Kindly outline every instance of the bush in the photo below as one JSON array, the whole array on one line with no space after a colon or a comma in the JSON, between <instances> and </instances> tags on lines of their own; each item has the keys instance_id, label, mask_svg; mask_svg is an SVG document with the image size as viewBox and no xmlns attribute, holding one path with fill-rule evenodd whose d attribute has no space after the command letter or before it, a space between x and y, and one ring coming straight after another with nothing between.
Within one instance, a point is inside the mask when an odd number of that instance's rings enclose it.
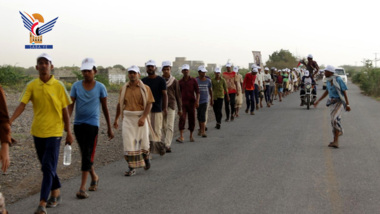
<instances>
[{"instance_id":1,"label":"bush","mask_svg":"<svg viewBox=\"0 0 380 214\"><path fill-rule=\"evenodd\" d=\"M380 96L380 69L376 69L371 67L367 67L360 72L356 72L352 78L353 83L358 84L361 89L362 90L363 90L365 94L372 96Z\"/></svg>"},{"instance_id":2,"label":"bush","mask_svg":"<svg viewBox=\"0 0 380 214\"><path fill-rule=\"evenodd\" d=\"M25 69L20 67L6 65L4 66L0 66L0 84L7 87L11 88L20 89L24 88L26 83L33 79L33 78L28 75L25 75Z\"/></svg>"}]
</instances>

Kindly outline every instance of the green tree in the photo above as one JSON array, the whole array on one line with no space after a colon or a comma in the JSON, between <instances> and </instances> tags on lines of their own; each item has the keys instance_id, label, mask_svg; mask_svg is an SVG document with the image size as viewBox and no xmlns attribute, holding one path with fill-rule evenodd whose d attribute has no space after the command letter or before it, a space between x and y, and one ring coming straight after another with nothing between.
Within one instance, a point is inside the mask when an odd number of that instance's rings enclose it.
<instances>
[{"instance_id":1,"label":"green tree","mask_svg":"<svg viewBox=\"0 0 380 214\"><path fill-rule=\"evenodd\" d=\"M279 69L290 68L297 66L298 62L298 61L294 55L290 52L287 50L285 50L281 49L280 51L276 51L270 55L268 60L266 63L266 67L272 68L270 67L275 67Z\"/></svg>"}]
</instances>

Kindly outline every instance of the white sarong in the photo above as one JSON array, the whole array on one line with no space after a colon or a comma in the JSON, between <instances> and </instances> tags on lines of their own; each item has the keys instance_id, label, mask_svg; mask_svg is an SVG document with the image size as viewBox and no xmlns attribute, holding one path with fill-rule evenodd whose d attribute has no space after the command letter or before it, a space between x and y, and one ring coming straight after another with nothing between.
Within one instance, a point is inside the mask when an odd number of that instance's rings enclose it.
<instances>
[{"instance_id":1,"label":"white sarong","mask_svg":"<svg viewBox=\"0 0 380 214\"><path fill-rule=\"evenodd\" d=\"M144 167L145 165L143 154L149 155L150 144L149 139L149 125L147 120L145 121L144 126L138 126L138 122L144 111L130 111L124 110L123 113L122 133L123 139L124 154L128 163L130 168L137 168Z\"/></svg>"}]
</instances>

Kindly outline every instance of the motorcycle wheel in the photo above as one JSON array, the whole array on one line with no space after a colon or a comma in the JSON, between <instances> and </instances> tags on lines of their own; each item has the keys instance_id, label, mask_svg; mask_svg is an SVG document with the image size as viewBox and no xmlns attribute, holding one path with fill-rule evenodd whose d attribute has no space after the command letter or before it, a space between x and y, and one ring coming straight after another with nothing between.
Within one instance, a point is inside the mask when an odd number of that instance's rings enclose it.
<instances>
[{"instance_id":1,"label":"motorcycle wheel","mask_svg":"<svg viewBox=\"0 0 380 214\"><path fill-rule=\"evenodd\" d=\"M310 107L310 95L307 95L307 108L309 111Z\"/></svg>"}]
</instances>

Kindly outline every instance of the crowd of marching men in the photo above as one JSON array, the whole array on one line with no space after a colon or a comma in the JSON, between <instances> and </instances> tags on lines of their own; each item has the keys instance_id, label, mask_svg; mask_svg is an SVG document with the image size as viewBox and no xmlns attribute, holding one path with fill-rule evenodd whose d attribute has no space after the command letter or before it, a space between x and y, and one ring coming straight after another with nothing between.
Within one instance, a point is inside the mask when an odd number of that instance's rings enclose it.
<instances>
[{"instance_id":1,"label":"crowd of marching men","mask_svg":"<svg viewBox=\"0 0 380 214\"><path fill-rule=\"evenodd\" d=\"M184 133L187 119L190 143L195 141L193 134L197 119L199 126L197 135L207 138L207 110L212 107L216 118L216 129L221 129L223 106L225 106L225 122L234 121L239 115L245 96L246 104L245 113L252 115L263 106L263 98L268 108L273 105L273 101L277 99L281 102L284 97L299 89L301 78L308 72L296 68L290 69L286 68L281 70L253 65L244 77L240 74L238 67L229 63L225 65L226 71L222 72L221 68L215 68L213 78L206 76L207 70L204 65L198 67L198 77L194 78L190 76L190 65L184 64L181 69L183 76L179 81L171 75L171 61L162 61L162 77L156 74L157 67L155 60L149 60L145 65L148 76L140 80L140 69L136 66L132 66L127 69L129 81L121 87L115 117L112 125L107 103L107 90L103 84L94 79L97 71L94 59L86 58L82 61L81 68L83 79L73 84L70 93L66 91L65 86L50 73L54 67L52 57L44 53L37 57L37 68L40 77L28 82L20 98L20 103L11 117L8 114L5 97L1 87L1 146L0 159L2 163L2 170L6 171L9 166L8 148L12 143L10 128L13 122L21 115L29 101L32 101L34 114L31 132L43 175L40 197L40 202L35 213L47 213L46 207L56 207L62 200L60 192L61 183L57 174L57 167L60 145L64 129L67 133L65 143L72 145L74 138L71 131L73 128L76 141L78 142L82 157L82 178L80 187L76 195L80 200L90 197L87 191L98 191L99 178L94 169L93 165L99 127L100 109L101 107L107 123L107 133L110 140L114 137L113 129L122 129L123 153L129 168L125 171L124 176L132 176L136 174L136 169L141 168L148 170L151 166L150 160L152 153L161 155L172 152L171 146L174 136L175 116L179 116L179 124L180 136L175 140L180 143L185 142ZM70 117L75 111L74 128L70 127ZM88 175L92 178L88 190L86 186Z\"/></svg>"}]
</instances>

